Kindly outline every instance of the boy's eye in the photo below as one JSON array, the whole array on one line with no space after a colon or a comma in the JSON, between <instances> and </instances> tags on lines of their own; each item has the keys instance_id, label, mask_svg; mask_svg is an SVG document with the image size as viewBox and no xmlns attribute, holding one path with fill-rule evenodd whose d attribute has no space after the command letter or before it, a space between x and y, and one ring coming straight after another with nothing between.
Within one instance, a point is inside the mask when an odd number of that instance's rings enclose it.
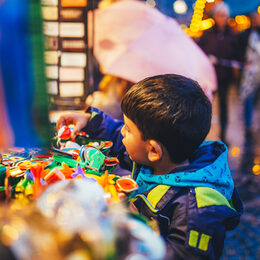
<instances>
[{"instance_id":1,"label":"boy's eye","mask_svg":"<svg viewBox=\"0 0 260 260\"><path fill-rule=\"evenodd\" d=\"M125 124L123 127L123 131L125 132L129 132L128 129L128 128Z\"/></svg>"}]
</instances>

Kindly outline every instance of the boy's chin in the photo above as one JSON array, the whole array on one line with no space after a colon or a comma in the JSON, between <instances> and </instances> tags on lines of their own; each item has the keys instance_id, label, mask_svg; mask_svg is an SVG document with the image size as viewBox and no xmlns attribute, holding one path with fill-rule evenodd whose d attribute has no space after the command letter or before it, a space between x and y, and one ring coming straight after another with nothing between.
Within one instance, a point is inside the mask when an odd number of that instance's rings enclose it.
<instances>
[{"instance_id":1,"label":"boy's chin","mask_svg":"<svg viewBox=\"0 0 260 260\"><path fill-rule=\"evenodd\" d=\"M130 160L134 162L139 164L140 162L140 161L130 155L129 156Z\"/></svg>"},{"instance_id":2,"label":"boy's chin","mask_svg":"<svg viewBox=\"0 0 260 260\"><path fill-rule=\"evenodd\" d=\"M148 163L142 160L138 160L137 158L133 158L133 157L129 155L129 157L131 160L132 161L136 163L137 164L145 166L151 167L151 166L147 164Z\"/></svg>"}]
</instances>

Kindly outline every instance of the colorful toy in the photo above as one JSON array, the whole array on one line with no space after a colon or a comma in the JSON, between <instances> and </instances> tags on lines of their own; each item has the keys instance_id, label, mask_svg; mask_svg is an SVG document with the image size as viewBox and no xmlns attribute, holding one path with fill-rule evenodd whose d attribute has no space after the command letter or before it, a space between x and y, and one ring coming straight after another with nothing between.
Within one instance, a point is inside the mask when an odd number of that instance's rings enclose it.
<instances>
[{"instance_id":1,"label":"colorful toy","mask_svg":"<svg viewBox=\"0 0 260 260\"><path fill-rule=\"evenodd\" d=\"M132 192L133 191L138 189L138 185L137 184L132 178L128 177L123 177L116 180L116 185L118 190L121 191L128 193Z\"/></svg>"},{"instance_id":2,"label":"colorful toy","mask_svg":"<svg viewBox=\"0 0 260 260\"><path fill-rule=\"evenodd\" d=\"M4 179L5 194L6 200L8 201L11 196L11 190L12 190L11 186L9 182L10 173L8 167L6 170L5 181Z\"/></svg>"},{"instance_id":3,"label":"colorful toy","mask_svg":"<svg viewBox=\"0 0 260 260\"><path fill-rule=\"evenodd\" d=\"M70 176L73 178L86 178L87 179L88 178L85 174L80 166L77 166L77 170Z\"/></svg>"},{"instance_id":4,"label":"colorful toy","mask_svg":"<svg viewBox=\"0 0 260 260\"><path fill-rule=\"evenodd\" d=\"M71 125L69 126L64 126L59 129L58 133L58 137L62 142L66 141L71 140L71 135L73 128L73 126Z\"/></svg>"},{"instance_id":5,"label":"colorful toy","mask_svg":"<svg viewBox=\"0 0 260 260\"><path fill-rule=\"evenodd\" d=\"M24 196L30 199L32 199L33 195L33 180L29 179L25 177L24 176L16 186L15 189L15 198L24 198Z\"/></svg>"},{"instance_id":6,"label":"colorful toy","mask_svg":"<svg viewBox=\"0 0 260 260\"><path fill-rule=\"evenodd\" d=\"M30 169L35 179L34 182L33 189L34 197L36 198L40 196L42 192L42 186L40 180L41 173L43 169L42 165L38 165L31 167L31 169Z\"/></svg>"},{"instance_id":7,"label":"colorful toy","mask_svg":"<svg viewBox=\"0 0 260 260\"><path fill-rule=\"evenodd\" d=\"M87 138L87 136L85 132L81 132L77 133L76 137L74 140L71 136L74 126L75 125L71 125L67 126L62 126L59 130L57 136L57 143L59 147L61 143L65 143L69 141L73 141L78 143L78 141L83 140ZM84 143L85 145L86 141L86 139Z\"/></svg>"},{"instance_id":8,"label":"colorful toy","mask_svg":"<svg viewBox=\"0 0 260 260\"><path fill-rule=\"evenodd\" d=\"M103 166L105 158L105 156L102 152L95 148L91 146L82 146L80 150L80 157L82 162L87 163L87 165L93 168L97 169L98 172L102 166Z\"/></svg>"},{"instance_id":9,"label":"colorful toy","mask_svg":"<svg viewBox=\"0 0 260 260\"><path fill-rule=\"evenodd\" d=\"M66 179L64 175L59 169L55 168L49 172L43 179L47 184L51 184L61 180L65 180Z\"/></svg>"}]
</instances>

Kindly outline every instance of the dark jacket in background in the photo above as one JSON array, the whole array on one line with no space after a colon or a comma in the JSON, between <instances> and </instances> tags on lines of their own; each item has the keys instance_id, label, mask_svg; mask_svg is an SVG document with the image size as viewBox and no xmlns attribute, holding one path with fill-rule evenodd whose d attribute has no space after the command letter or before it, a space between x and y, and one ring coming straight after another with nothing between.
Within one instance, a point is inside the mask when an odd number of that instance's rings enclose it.
<instances>
[{"instance_id":1,"label":"dark jacket in background","mask_svg":"<svg viewBox=\"0 0 260 260\"><path fill-rule=\"evenodd\" d=\"M239 53L239 61L244 62L245 62L246 56L245 58L247 46L248 44L249 36L252 30L252 28L250 28L238 34L238 43L240 52Z\"/></svg>"},{"instance_id":2,"label":"dark jacket in background","mask_svg":"<svg viewBox=\"0 0 260 260\"><path fill-rule=\"evenodd\" d=\"M214 65L216 71L218 84L218 88L220 119L220 127L221 125L220 137L223 142L226 142L225 139L228 120L228 91L230 84L233 80L233 74L232 61L238 61L239 51L238 45L237 38L235 34L229 26L226 26L223 31L219 29L217 25L204 32L204 33L200 39L199 38L198 44L204 51L208 56L213 55L217 59Z\"/></svg>"},{"instance_id":3,"label":"dark jacket in background","mask_svg":"<svg viewBox=\"0 0 260 260\"><path fill-rule=\"evenodd\" d=\"M216 25L209 29L209 30L205 31L201 38L199 39L198 44L207 55L213 55L217 58L221 60L221 59L228 60L238 60L238 45L237 38L235 34L228 25L222 33ZM228 66L224 66L220 64L216 64L215 67L219 83L222 82L230 82L232 79L231 74L232 76L232 68Z\"/></svg>"}]
</instances>

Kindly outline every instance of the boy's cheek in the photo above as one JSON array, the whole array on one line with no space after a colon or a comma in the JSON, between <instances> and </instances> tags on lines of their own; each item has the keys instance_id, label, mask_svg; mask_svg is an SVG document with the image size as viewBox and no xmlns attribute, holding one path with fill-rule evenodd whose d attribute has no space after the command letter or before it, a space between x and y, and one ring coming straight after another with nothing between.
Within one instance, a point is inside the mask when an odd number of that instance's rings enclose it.
<instances>
[{"instance_id":1,"label":"boy's cheek","mask_svg":"<svg viewBox=\"0 0 260 260\"><path fill-rule=\"evenodd\" d=\"M123 137L122 142L125 147L130 159L133 160L132 156L131 155L131 151L130 151L125 138L124 139Z\"/></svg>"},{"instance_id":2,"label":"boy's cheek","mask_svg":"<svg viewBox=\"0 0 260 260\"><path fill-rule=\"evenodd\" d=\"M126 141L128 140L124 137L122 140L123 145L125 146L126 150L128 150L128 143L130 143Z\"/></svg>"}]
</instances>

